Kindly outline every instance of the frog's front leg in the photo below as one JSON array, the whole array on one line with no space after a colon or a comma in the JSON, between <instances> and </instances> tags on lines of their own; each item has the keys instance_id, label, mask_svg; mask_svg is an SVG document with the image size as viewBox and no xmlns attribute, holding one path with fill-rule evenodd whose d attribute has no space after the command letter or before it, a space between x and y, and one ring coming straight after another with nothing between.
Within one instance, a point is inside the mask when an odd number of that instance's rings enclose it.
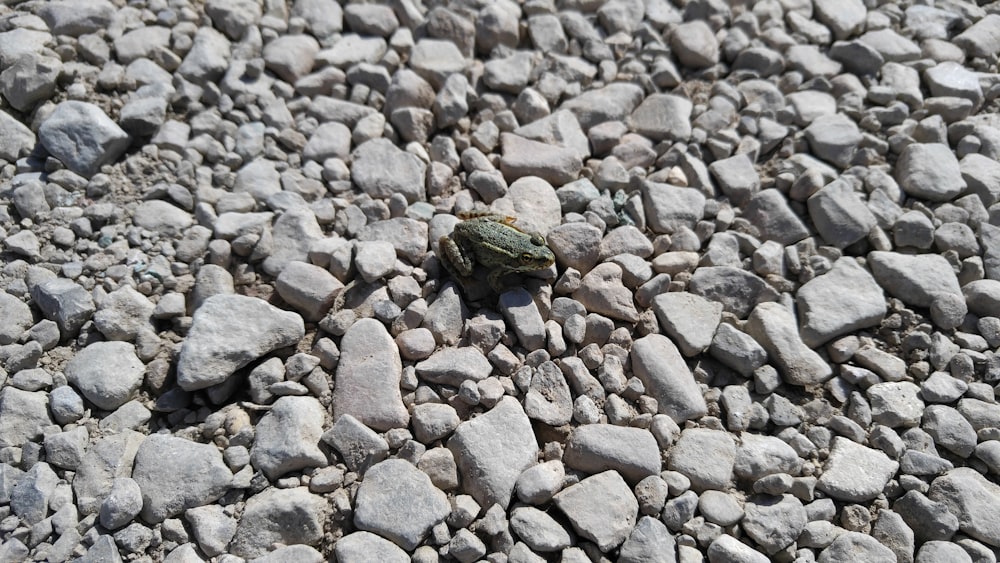
<instances>
[{"instance_id":1,"label":"frog's front leg","mask_svg":"<svg viewBox=\"0 0 1000 563\"><path fill-rule=\"evenodd\" d=\"M510 272L506 270L497 269L490 272L487 277L488 283L495 293L500 294L507 288L501 282L502 277Z\"/></svg>"},{"instance_id":2,"label":"frog's front leg","mask_svg":"<svg viewBox=\"0 0 1000 563\"><path fill-rule=\"evenodd\" d=\"M452 237L446 235L439 238L439 256L442 263L451 275L456 278L467 278L472 275L474 263L469 252L461 247Z\"/></svg>"}]
</instances>

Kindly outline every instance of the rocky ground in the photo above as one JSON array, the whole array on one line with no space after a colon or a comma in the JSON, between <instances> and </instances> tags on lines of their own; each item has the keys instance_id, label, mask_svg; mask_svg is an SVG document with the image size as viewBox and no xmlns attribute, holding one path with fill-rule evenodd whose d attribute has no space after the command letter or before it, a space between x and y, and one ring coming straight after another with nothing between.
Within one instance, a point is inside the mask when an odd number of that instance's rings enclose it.
<instances>
[{"instance_id":1,"label":"rocky ground","mask_svg":"<svg viewBox=\"0 0 1000 563\"><path fill-rule=\"evenodd\" d=\"M0 472L0 561L83 561L598 562L995 562L1000 551L1000 355L1000 72L1000 4L959 1L723 0L470 0L339 4L332 0L6 0L0 7ZM484 266L459 286L443 269L437 246L468 211L514 215L523 229L544 234L557 262L545 271L504 276L501 295L490 292ZM512 270L517 251L507 247L491 260Z\"/></svg>"}]
</instances>

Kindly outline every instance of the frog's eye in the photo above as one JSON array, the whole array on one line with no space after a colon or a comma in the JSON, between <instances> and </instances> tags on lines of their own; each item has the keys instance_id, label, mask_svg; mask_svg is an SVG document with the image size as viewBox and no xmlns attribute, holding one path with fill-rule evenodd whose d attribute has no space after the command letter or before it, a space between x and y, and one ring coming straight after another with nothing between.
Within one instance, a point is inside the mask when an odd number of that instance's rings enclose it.
<instances>
[{"instance_id":1,"label":"frog's eye","mask_svg":"<svg viewBox=\"0 0 1000 563\"><path fill-rule=\"evenodd\" d=\"M525 252L520 255L520 261L525 264L529 263L533 261L533 256L529 253Z\"/></svg>"}]
</instances>

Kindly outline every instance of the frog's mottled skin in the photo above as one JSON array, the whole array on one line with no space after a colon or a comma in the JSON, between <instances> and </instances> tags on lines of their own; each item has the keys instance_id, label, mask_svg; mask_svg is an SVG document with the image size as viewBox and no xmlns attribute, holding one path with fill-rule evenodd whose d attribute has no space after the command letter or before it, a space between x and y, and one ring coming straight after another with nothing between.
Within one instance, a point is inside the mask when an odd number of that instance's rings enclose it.
<instances>
[{"instance_id":1,"label":"frog's mottled skin","mask_svg":"<svg viewBox=\"0 0 1000 563\"><path fill-rule=\"evenodd\" d=\"M554 254L547 246L542 235L523 231L514 225L515 218L497 214L465 214L459 216L467 220L457 224L451 236L442 236L439 240L441 261L449 272L460 281L470 277L477 265L489 271L488 281L492 289L498 293L502 290L501 277L511 273L532 271L549 267L555 260Z\"/></svg>"}]
</instances>

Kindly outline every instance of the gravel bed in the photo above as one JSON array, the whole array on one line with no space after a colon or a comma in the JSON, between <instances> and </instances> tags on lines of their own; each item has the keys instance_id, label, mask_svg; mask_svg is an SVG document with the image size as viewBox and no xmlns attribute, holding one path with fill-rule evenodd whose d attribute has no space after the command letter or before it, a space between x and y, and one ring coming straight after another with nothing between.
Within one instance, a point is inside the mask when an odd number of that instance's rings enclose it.
<instances>
[{"instance_id":1,"label":"gravel bed","mask_svg":"<svg viewBox=\"0 0 1000 563\"><path fill-rule=\"evenodd\" d=\"M455 0L352 3L322 0L7 0L0 10L0 561L261 562L809 562L996 563L1000 550L1000 74L1000 2L844 0Z\"/></svg>"}]
</instances>

